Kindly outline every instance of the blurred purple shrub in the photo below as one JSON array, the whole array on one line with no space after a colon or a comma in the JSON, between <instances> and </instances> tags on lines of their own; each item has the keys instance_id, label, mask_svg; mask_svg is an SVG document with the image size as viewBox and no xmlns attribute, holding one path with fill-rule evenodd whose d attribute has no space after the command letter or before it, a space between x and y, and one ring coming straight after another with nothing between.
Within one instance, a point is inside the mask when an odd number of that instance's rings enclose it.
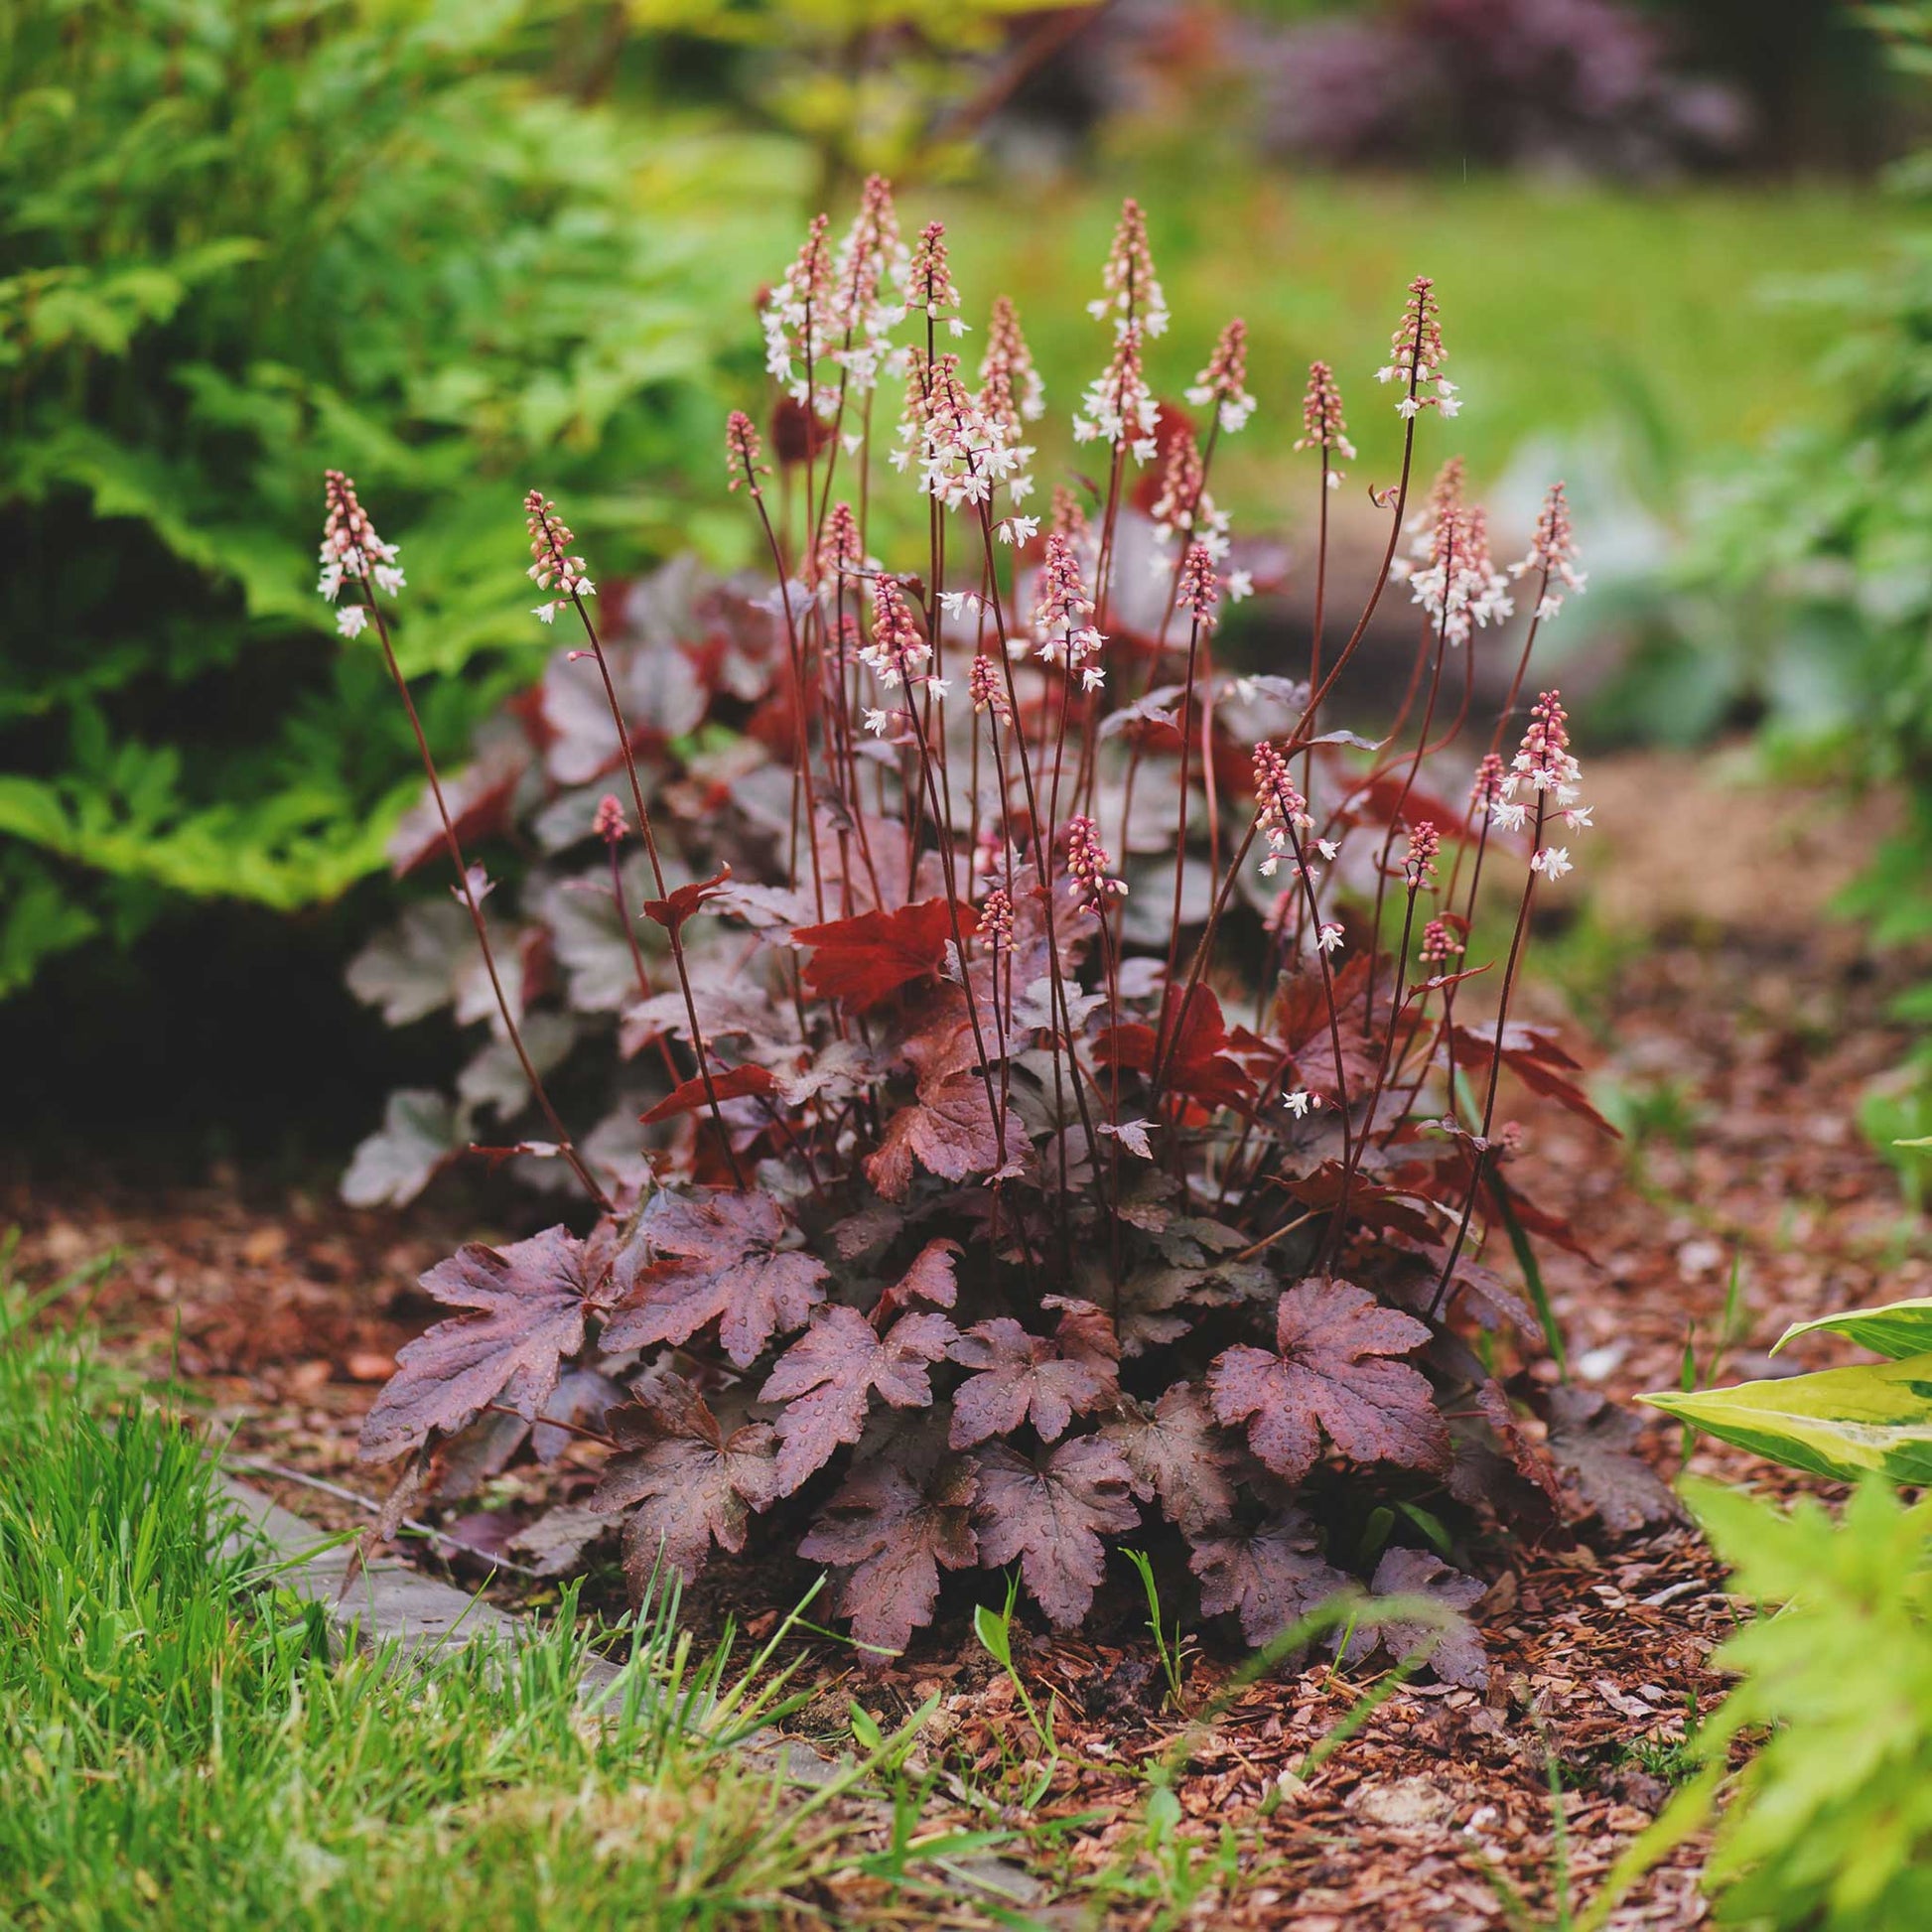
<instances>
[{"instance_id":1,"label":"blurred purple shrub","mask_svg":"<svg viewBox=\"0 0 1932 1932\"><path fill-rule=\"evenodd\" d=\"M1741 93L1720 81L1696 78L1673 69L1671 36L1660 23L1615 0L1398 0L1398 5L1279 27L1248 21L1242 59L1261 95L1261 140L1272 150L1344 164L1409 163L1464 158L1487 165L1528 165L1639 178L1725 162L1742 153L1750 134L1750 111Z\"/></svg>"}]
</instances>

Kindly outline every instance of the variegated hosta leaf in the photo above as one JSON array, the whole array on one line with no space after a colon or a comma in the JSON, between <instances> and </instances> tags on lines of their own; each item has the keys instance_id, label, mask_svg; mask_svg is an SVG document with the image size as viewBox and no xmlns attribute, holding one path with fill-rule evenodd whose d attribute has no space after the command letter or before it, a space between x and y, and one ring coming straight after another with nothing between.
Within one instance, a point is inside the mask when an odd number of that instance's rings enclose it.
<instances>
[{"instance_id":1,"label":"variegated hosta leaf","mask_svg":"<svg viewBox=\"0 0 1932 1932\"><path fill-rule=\"evenodd\" d=\"M1870 1471L1904 1484L1932 1483L1932 1351L1881 1364L1870 1364L1695 1393L1666 1392L1642 1396L1640 1400L1726 1442L1788 1465L1832 1478L1854 1480Z\"/></svg>"},{"instance_id":2,"label":"variegated hosta leaf","mask_svg":"<svg viewBox=\"0 0 1932 1932\"><path fill-rule=\"evenodd\" d=\"M1814 1332L1838 1332L1891 1361L1932 1350L1932 1298L1915 1298L1871 1309L1856 1310L1788 1326L1772 1349L1774 1354L1797 1336Z\"/></svg>"}]
</instances>

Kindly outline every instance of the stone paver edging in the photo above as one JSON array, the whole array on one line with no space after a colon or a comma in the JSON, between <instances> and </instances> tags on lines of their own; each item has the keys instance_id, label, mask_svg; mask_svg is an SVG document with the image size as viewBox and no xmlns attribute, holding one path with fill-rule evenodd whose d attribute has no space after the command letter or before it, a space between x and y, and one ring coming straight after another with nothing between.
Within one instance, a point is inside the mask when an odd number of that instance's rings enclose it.
<instances>
[{"instance_id":1,"label":"stone paver edging","mask_svg":"<svg viewBox=\"0 0 1932 1932\"><path fill-rule=\"evenodd\" d=\"M477 1642L515 1643L528 1632L526 1620L418 1572L396 1558L374 1557L349 1581L354 1548L287 1510L258 1488L220 1471L215 1488L283 1564L278 1581L301 1597L321 1605L344 1638L367 1646L392 1645L405 1661ZM1018 1865L994 1857L944 1861L943 1867L960 1882L1009 1906L1031 1907L1044 1900L1047 1889ZM786 1737L764 1747L748 1746L748 1757L761 1768L779 1769L788 1783L820 1788L839 1774L841 1766L800 1739ZM600 1709L619 1678L618 1668L602 1658L588 1658L583 1673L585 1703Z\"/></svg>"}]
</instances>

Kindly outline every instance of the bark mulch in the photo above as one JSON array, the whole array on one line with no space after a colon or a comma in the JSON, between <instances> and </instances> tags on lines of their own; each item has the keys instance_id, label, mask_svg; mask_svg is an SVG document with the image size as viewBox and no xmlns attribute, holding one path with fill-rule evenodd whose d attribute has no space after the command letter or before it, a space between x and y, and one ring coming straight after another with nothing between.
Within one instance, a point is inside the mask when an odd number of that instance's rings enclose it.
<instances>
[{"instance_id":1,"label":"bark mulch","mask_svg":"<svg viewBox=\"0 0 1932 1932\"><path fill-rule=\"evenodd\" d=\"M1171 1709L1136 1598L1116 1590L1080 1640L1016 1632L1016 1659L1054 1741L1049 1752L1014 1692L961 1625L935 1632L891 1669L860 1669L830 1644L813 1654L819 1691L800 1727L839 1734L851 1700L889 1721L938 1695L915 1764L933 1773L932 1815L979 1827L1020 1822L1022 1798L1044 1786L1028 1822L1057 1824L1043 1863L1066 1882L1066 1921L1140 1927L1186 1887L1154 1880L1175 1855L1149 1851L1148 1768L1167 1763L1201 1891L1191 1914L1231 1927L1454 1931L1554 1921L1564 1888L1577 1903L1667 1801L1686 1725L1724 1696L1708 1658L1744 1612L1694 1532L1683 1526L1623 1537L1587 1522L1574 1544L1504 1550L1475 1615L1496 1665L1486 1696L1419 1681L1390 1690L1373 1670L1314 1661L1238 1689L1233 1653L1188 1643L1184 1664L1188 1710L1227 1709L1190 1727ZM1633 1133L1620 1148L1539 1108L1517 1178L1586 1233L1592 1259L1543 1255L1577 1380L1615 1398L1679 1383L1687 1340L1701 1380L1776 1372L1764 1351L1788 1322L1866 1301L1932 1293L1927 1232L1857 1126L1861 1096L1904 1051L1884 1013L1913 963L1871 958L1821 910L1871 832L1873 817L1836 818L1816 798L1728 789L1701 762L1650 758L1601 763L1590 776L1599 825L1587 854L1594 909L1549 939L1595 1087ZM364 1527L367 1511L315 1482L377 1499L381 1482L353 1460L354 1430L400 1345L432 1316L414 1279L459 1240L491 1233L446 1205L404 1215L348 1212L325 1192L269 1191L228 1171L196 1189L155 1196L133 1176L0 1187L0 1219L24 1229L17 1265L34 1278L121 1249L93 1307L116 1344L187 1382L245 1462L309 1478L264 1482L289 1506L332 1527ZM1619 1908L1612 1925L1679 1928L1705 1918L1692 1844ZM731 1606L758 1635L810 1578L725 1566L693 1607L700 1619ZM1708 1444L1691 1455L1694 1470L1793 1490L1809 1484ZM1652 1418L1637 1445L1661 1474L1679 1468L1679 1433ZM1223 1887L1215 1869L1224 1837L1242 1875ZM1502 1894L1513 1887L1532 1915L1513 1920ZM462 1550L440 1554L474 1582ZM1826 1343L1794 1367L1834 1360Z\"/></svg>"}]
</instances>

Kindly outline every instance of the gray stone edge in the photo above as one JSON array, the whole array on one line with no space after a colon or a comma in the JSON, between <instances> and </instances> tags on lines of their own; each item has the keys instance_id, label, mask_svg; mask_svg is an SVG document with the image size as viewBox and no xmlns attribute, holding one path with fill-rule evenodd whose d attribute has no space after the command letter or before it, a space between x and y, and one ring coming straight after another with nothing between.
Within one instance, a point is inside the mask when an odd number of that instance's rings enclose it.
<instances>
[{"instance_id":1,"label":"gray stone edge","mask_svg":"<svg viewBox=\"0 0 1932 1932\"><path fill-rule=\"evenodd\" d=\"M529 1621L417 1572L398 1559L378 1557L363 1565L350 1583L354 1546L294 1514L256 1487L218 1470L214 1488L275 1557L277 1582L305 1600L320 1604L342 1637L369 1649L391 1644L406 1664L481 1641L508 1645L528 1637ZM1043 1901L1047 1888L1018 1865L991 1855L943 1862L943 1868L960 1882L1009 1905L1028 1907ZM767 1745L748 1745L747 1759L759 1768L777 1769L788 1783L820 1789L840 1773L841 1765L798 1738L786 1737ZM583 1678L584 1701L597 1710L607 1706L620 1673L608 1660L587 1658ZM245 1547L243 1533L231 1530L222 1547L230 1553Z\"/></svg>"}]
</instances>

